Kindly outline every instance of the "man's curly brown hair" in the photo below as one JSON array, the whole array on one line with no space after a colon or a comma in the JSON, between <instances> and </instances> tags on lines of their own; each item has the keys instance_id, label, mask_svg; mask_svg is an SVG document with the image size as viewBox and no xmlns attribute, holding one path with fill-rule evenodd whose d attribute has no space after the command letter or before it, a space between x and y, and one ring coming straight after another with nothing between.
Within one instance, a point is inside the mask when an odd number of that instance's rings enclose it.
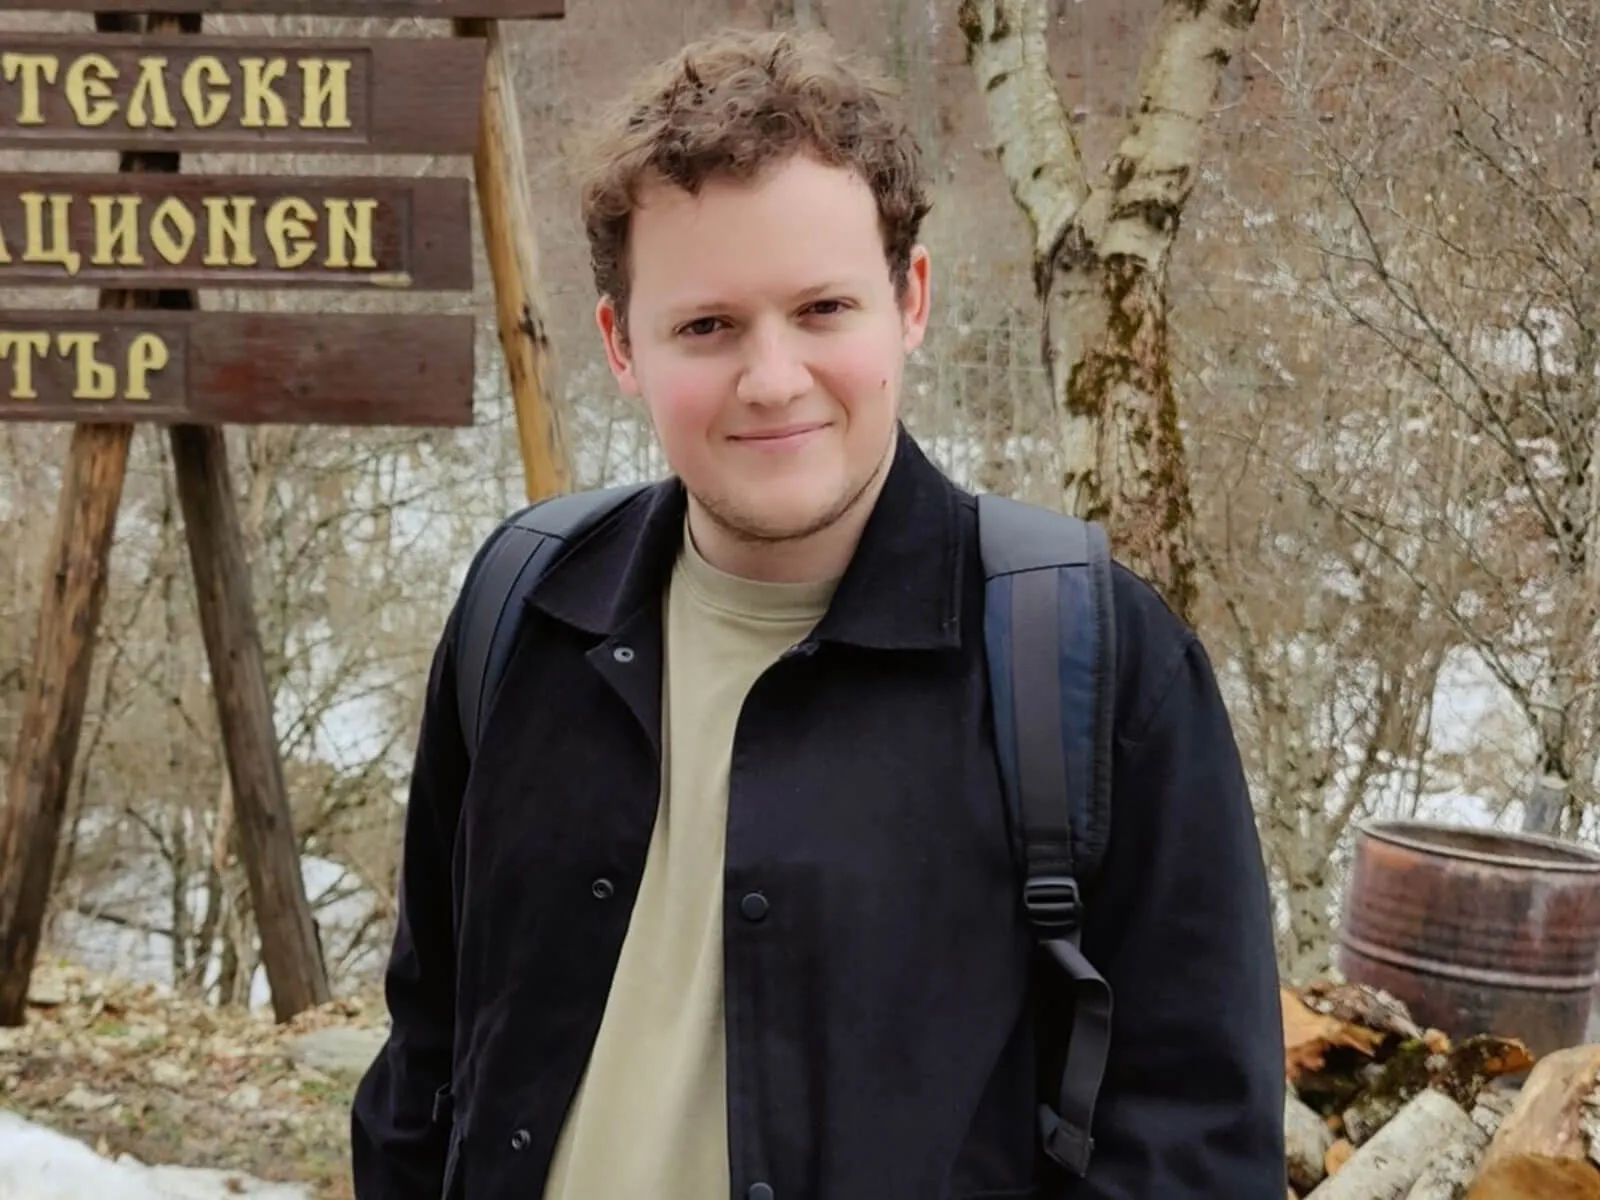
<instances>
[{"instance_id":1,"label":"man's curly brown hair","mask_svg":"<svg viewBox=\"0 0 1600 1200\"><path fill-rule=\"evenodd\" d=\"M898 292L906 287L911 253L930 205L920 150L899 106L897 89L883 73L840 52L828 36L818 33L728 31L690 45L645 74L615 108L604 115L591 140L581 174L582 210L597 291L611 298L624 332L629 294L629 229L643 189L653 183L668 183L694 194L710 179L754 180L764 171L803 153L824 165L851 168L868 184L876 200L888 267Z\"/></svg>"}]
</instances>

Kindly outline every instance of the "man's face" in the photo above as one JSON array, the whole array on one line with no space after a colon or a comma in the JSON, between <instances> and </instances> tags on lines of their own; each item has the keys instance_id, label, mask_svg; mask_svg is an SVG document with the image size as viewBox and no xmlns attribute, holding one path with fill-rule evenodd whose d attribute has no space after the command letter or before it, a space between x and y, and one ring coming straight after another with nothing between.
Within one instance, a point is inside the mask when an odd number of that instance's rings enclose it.
<instances>
[{"instance_id":1,"label":"man's face","mask_svg":"<svg viewBox=\"0 0 1600 1200\"><path fill-rule=\"evenodd\" d=\"M803 538L831 526L876 484L893 448L905 354L921 343L927 322L928 259L918 247L903 298L898 298L887 263L873 194L859 175L797 156L748 184L712 180L696 196L662 183L645 190L630 229L631 294L624 337L609 297L596 310L614 373L623 389L645 402L670 464L699 508L728 534L751 543Z\"/></svg>"}]
</instances>

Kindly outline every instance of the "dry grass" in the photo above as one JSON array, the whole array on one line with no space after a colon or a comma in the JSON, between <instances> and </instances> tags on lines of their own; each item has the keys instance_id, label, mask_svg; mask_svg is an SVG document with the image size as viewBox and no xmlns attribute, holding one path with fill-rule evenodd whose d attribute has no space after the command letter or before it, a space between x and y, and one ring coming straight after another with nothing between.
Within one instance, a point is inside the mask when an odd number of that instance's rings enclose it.
<instances>
[{"instance_id":1,"label":"dry grass","mask_svg":"<svg viewBox=\"0 0 1600 1200\"><path fill-rule=\"evenodd\" d=\"M127 1153L145 1162L241 1171L261 1179L307 1185L316 1200L352 1200L348 1161L348 1115L355 1079L324 1073L291 1060L285 1045L294 1035L332 1026L372 1026L383 1021L380 1004L341 999L278 1027L265 1015L215 1010L201 1003L159 994L154 988L97 979L80 970L48 968L36 973L34 993L48 1003L31 1005L26 1026L0 1030L0 1106L87 1144L111 1159Z\"/></svg>"}]
</instances>

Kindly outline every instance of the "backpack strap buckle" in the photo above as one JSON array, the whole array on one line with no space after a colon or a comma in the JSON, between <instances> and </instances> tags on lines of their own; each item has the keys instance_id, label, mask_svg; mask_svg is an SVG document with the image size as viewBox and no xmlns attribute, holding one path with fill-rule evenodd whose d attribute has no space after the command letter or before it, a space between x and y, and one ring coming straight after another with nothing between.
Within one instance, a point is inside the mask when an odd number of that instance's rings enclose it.
<instances>
[{"instance_id":1,"label":"backpack strap buckle","mask_svg":"<svg viewBox=\"0 0 1600 1200\"><path fill-rule=\"evenodd\" d=\"M1036 928L1055 936L1068 936L1078 931L1081 922L1082 906L1078 884L1074 878L1062 875L1046 875L1027 878L1023 890L1023 902L1029 917Z\"/></svg>"}]
</instances>

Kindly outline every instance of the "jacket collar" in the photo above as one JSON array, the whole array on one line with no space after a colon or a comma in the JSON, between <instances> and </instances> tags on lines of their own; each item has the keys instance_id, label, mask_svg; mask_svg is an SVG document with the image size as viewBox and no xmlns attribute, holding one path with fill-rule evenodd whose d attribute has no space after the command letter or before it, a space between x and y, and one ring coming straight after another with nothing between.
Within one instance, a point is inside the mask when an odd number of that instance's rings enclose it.
<instances>
[{"instance_id":1,"label":"jacket collar","mask_svg":"<svg viewBox=\"0 0 1600 1200\"><path fill-rule=\"evenodd\" d=\"M950 648L959 645L963 537L959 493L902 427L891 466L857 548L814 635L815 639L885 650ZM552 617L597 636L610 637L648 606L659 606L681 543L686 497L682 483L673 477L649 487L591 530L554 564L529 597L529 603Z\"/></svg>"}]
</instances>

